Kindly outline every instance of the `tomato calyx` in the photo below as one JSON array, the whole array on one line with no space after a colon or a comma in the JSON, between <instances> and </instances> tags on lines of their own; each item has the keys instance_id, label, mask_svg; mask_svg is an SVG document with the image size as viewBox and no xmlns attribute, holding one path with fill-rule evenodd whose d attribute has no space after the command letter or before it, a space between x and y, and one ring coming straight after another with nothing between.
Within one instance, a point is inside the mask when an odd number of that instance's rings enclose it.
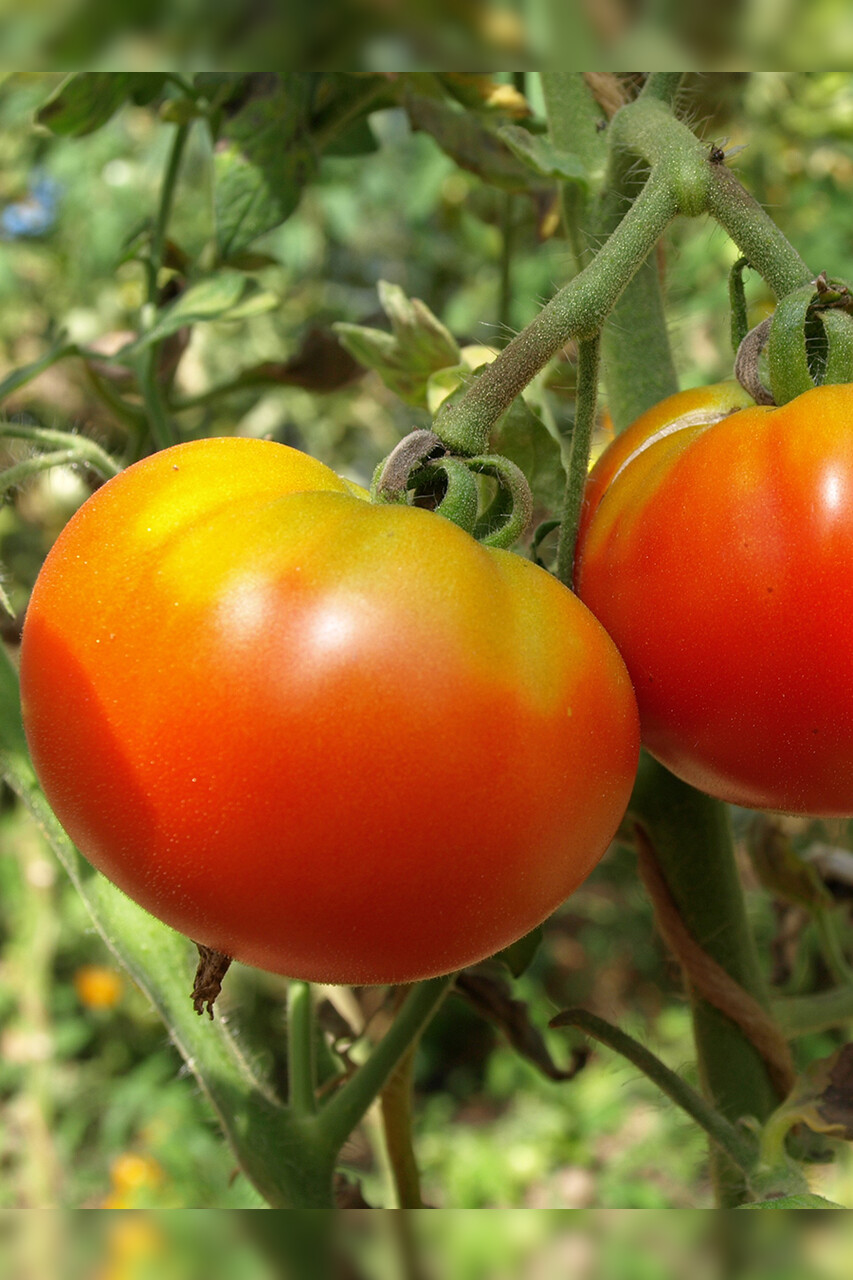
<instances>
[{"instance_id":1,"label":"tomato calyx","mask_svg":"<svg viewBox=\"0 0 853 1280\"><path fill-rule=\"evenodd\" d=\"M526 477L515 463L497 453L462 457L450 453L437 434L421 428L406 436L375 472L371 493L374 502L428 505L489 547L508 548L520 538L528 527L532 514L532 496ZM496 482L494 494L486 507L481 509L482 494L477 475L489 477Z\"/></svg>"},{"instance_id":2,"label":"tomato calyx","mask_svg":"<svg viewBox=\"0 0 853 1280\"><path fill-rule=\"evenodd\" d=\"M200 956L191 995L195 1012L201 1017L206 1007L210 1020L214 1019L213 1006L220 993L224 977L232 962L232 957L200 943L194 942Z\"/></svg>"},{"instance_id":3,"label":"tomato calyx","mask_svg":"<svg viewBox=\"0 0 853 1280\"><path fill-rule=\"evenodd\" d=\"M807 285L790 293L780 300L773 314L747 333L738 346L734 372L739 382L760 405L782 405L817 386L853 382L853 294L843 281L828 278L824 271ZM765 351L770 385L766 386L759 373L759 363Z\"/></svg>"}]
</instances>

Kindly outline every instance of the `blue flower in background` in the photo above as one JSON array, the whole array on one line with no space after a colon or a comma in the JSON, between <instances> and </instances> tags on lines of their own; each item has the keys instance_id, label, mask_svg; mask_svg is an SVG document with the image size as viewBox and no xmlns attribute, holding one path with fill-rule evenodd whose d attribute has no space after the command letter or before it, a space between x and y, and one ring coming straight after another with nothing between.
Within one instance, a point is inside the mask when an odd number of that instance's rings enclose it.
<instances>
[{"instance_id":1,"label":"blue flower in background","mask_svg":"<svg viewBox=\"0 0 853 1280\"><path fill-rule=\"evenodd\" d=\"M44 235L52 228L56 220L59 186L55 180L45 175L34 176L31 181L27 198L21 201L7 205L0 213L0 239L14 239L23 237L34 238Z\"/></svg>"}]
</instances>

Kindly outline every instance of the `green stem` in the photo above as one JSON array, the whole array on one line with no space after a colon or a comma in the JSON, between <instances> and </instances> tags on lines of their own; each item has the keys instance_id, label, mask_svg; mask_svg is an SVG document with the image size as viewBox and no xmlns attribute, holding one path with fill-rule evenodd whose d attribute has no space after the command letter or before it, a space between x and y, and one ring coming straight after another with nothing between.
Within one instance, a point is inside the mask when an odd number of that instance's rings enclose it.
<instances>
[{"instance_id":1,"label":"green stem","mask_svg":"<svg viewBox=\"0 0 853 1280\"><path fill-rule=\"evenodd\" d=\"M146 425L145 415L139 407L126 401L110 383L96 371L90 360L83 360L84 374L89 385L92 390L117 420L129 428L135 444Z\"/></svg>"},{"instance_id":2,"label":"green stem","mask_svg":"<svg viewBox=\"0 0 853 1280\"><path fill-rule=\"evenodd\" d=\"M647 99L654 99L663 103L670 107L675 103L684 78L685 72L650 72L641 91L641 97Z\"/></svg>"},{"instance_id":3,"label":"green stem","mask_svg":"<svg viewBox=\"0 0 853 1280\"><path fill-rule=\"evenodd\" d=\"M94 441L87 437L69 432L39 427L32 427L0 419L0 438L6 437L27 441L35 445L50 447L65 453L74 454L70 461L88 465L105 479L111 478L119 473L122 468L118 462L114 459Z\"/></svg>"},{"instance_id":4,"label":"green stem","mask_svg":"<svg viewBox=\"0 0 853 1280\"><path fill-rule=\"evenodd\" d=\"M168 224L171 215L178 175L191 125L183 124L176 128L168 163L162 184L158 211L152 238L150 254L147 266L147 301L143 311L143 328L148 329L156 322L158 298L158 280ZM161 343L153 342L144 351L140 358L138 372L140 388L145 404L152 436L158 449L167 448L176 441L159 376L159 358Z\"/></svg>"},{"instance_id":5,"label":"green stem","mask_svg":"<svg viewBox=\"0 0 853 1280\"><path fill-rule=\"evenodd\" d=\"M571 1009L559 1015L551 1022L552 1026L574 1026L621 1055L641 1071L665 1094L697 1123L744 1174L748 1174L756 1160L756 1146L747 1135L740 1132L693 1088L643 1045L610 1023L585 1010Z\"/></svg>"},{"instance_id":6,"label":"green stem","mask_svg":"<svg viewBox=\"0 0 853 1280\"><path fill-rule=\"evenodd\" d=\"M500 332L507 332L511 326L512 303L512 264L515 233L515 198L512 192L505 192L503 199L501 213L501 230L502 234L499 291L497 324Z\"/></svg>"},{"instance_id":7,"label":"green stem","mask_svg":"<svg viewBox=\"0 0 853 1280\"><path fill-rule=\"evenodd\" d=\"M7 469L0 474L0 496L37 473L61 466L72 465L81 461L76 449L67 449L46 454L35 455Z\"/></svg>"},{"instance_id":8,"label":"green stem","mask_svg":"<svg viewBox=\"0 0 853 1280\"><path fill-rule=\"evenodd\" d=\"M831 976L839 985L853 988L853 972L842 947L837 928L837 918L832 908L818 907L811 912L822 956Z\"/></svg>"},{"instance_id":9,"label":"green stem","mask_svg":"<svg viewBox=\"0 0 853 1280\"><path fill-rule=\"evenodd\" d=\"M644 754L629 810L646 830L684 926L706 953L763 1006L768 1000L754 938L749 927L739 875L736 868L728 808L677 779L653 759ZM748 1114L763 1122L779 1103L764 1062L755 1046L732 1021L689 989L700 1077L704 1093L719 1112L734 1121ZM748 1193L740 1168L723 1157L713 1160L712 1171L720 1207L731 1207L743 1201Z\"/></svg>"},{"instance_id":10,"label":"green stem","mask_svg":"<svg viewBox=\"0 0 853 1280\"><path fill-rule=\"evenodd\" d=\"M810 283L815 276L773 221L724 164L709 165L711 177L708 189L708 212L728 233L754 270L759 273L779 298L796 289Z\"/></svg>"},{"instance_id":11,"label":"green stem","mask_svg":"<svg viewBox=\"0 0 853 1280\"><path fill-rule=\"evenodd\" d=\"M853 987L844 986L804 996L782 997L773 1002L772 1011L783 1033L790 1038L807 1035L853 1024Z\"/></svg>"},{"instance_id":12,"label":"green stem","mask_svg":"<svg viewBox=\"0 0 853 1280\"><path fill-rule=\"evenodd\" d=\"M172 210L178 175L190 129L190 123L177 126L161 188L159 206L151 243L150 262L152 270L149 274L148 293L148 301L156 306L158 299L158 282L157 278L162 261L166 234Z\"/></svg>"},{"instance_id":13,"label":"green stem","mask_svg":"<svg viewBox=\"0 0 853 1280\"><path fill-rule=\"evenodd\" d=\"M310 983L302 981L291 981L288 986L287 1051L288 1060L289 1106L296 1115L312 1115L316 1110L316 1072L313 997Z\"/></svg>"},{"instance_id":14,"label":"green stem","mask_svg":"<svg viewBox=\"0 0 853 1280\"><path fill-rule=\"evenodd\" d=\"M584 491L587 477L591 442L596 416L599 369L599 339L591 338L580 342L578 346L578 372L575 423L572 437L557 553L556 575L566 586L572 586L575 550L580 522Z\"/></svg>"},{"instance_id":15,"label":"green stem","mask_svg":"<svg viewBox=\"0 0 853 1280\"><path fill-rule=\"evenodd\" d=\"M748 313L743 276L744 271L750 265L745 257L740 257L732 266L729 276L729 300L731 316L731 342L733 352L736 356L741 343L746 336L749 328L748 319Z\"/></svg>"},{"instance_id":16,"label":"green stem","mask_svg":"<svg viewBox=\"0 0 853 1280\"><path fill-rule=\"evenodd\" d=\"M609 412L616 431L622 431L642 412L677 391L678 385L666 322L661 275L657 249L643 263L614 307L605 324L602 337L604 380ZM635 196L641 181L637 171L638 157L619 140L617 127L608 175L608 182L598 215L595 239L602 239L611 234L626 207Z\"/></svg>"},{"instance_id":17,"label":"green stem","mask_svg":"<svg viewBox=\"0 0 853 1280\"><path fill-rule=\"evenodd\" d=\"M421 1194L420 1175L412 1143L413 1098L413 1082L417 1043L413 1043L407 1050L382 1091L381 1104L385 1143L396 1194L398 1209L420 1209L424 1207Z\"/></svg>"},{"instance_id":18,"label":"green stem","mask_svg":"<svg viewBox=\"0 0 853 1280\"><path fill-rule=\"evenodd\" d=\"M542 71L540 77L549 131L555 147L578 156L586 168L593 192L603 180L607 156L607 141L602 127L606 118L580 71ZM577 271L581 270L590 254L589 234L589 215L590 195L578 182L562 183L560 192L563 220Z\"/></svg>"},{"instance_id":19,"label":"green stem","mask_svg":"<svg viewBox=\"0 0 853 1280\"><path fill-rule=\"evenodd\" d=\"M543 366L569 339L595 336L624 288L653 248L662 232L677 212L677 203L669 180L652 176L594 261L561 290L484 370L461 399L448 407L437 419L436 431L454 452L473 454L486 449L491 426Z\"/></svg>"},{"instance_id":20,"label":"green stem","mask_svg":"<svg viewBox=\"0 0 853 1280\"><path fill-rule=\"evenodd\" d=\"M415 984L389 1030L372 1051L368 1058L313 1119L317 1138L331 1150L338 1151L365 1114L410 1046L421 1034L452 984L453 974Z\"/></svg>"}]
</instances>

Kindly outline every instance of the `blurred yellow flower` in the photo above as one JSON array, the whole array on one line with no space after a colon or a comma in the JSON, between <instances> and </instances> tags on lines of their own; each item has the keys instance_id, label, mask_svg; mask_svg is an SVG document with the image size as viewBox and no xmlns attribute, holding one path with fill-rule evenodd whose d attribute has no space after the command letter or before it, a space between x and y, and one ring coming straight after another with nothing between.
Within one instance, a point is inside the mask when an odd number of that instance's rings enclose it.
<instances>
[{"instance_id":1,"label":"blurred yellow flower","mask_svg":"<svg viewBox=\"0 0 853 1280\"><path fill-rule=\"evenodd\" d=\"M91 1009L104 1009L113 1008L119 1001L123 993L124 987L123 979L118 972L105 966L89 965L78 968L73 977L75 991L82 1004Z\"/></svg>"}]
</instances>

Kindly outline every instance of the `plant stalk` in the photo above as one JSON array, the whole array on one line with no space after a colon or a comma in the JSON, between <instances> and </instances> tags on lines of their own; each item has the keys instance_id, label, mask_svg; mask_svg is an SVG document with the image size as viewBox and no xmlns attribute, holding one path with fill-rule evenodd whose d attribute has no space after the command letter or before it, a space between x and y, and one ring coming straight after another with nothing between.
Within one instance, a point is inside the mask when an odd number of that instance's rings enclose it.
<instances>
[{"instance_id":1,"label":"plant stalk","mask_svg":"<svg viewBox=\"0 0 853 1280\"><path fill-rule=\"evenodd\" d=\"M670 1069L654 1054L635 1039L608 1022L585 1010L573 1009L560 1014L552 1021L551 1026L572 1026L615 1051L636 1067L702 1128L743 1174L747 1175L755 1163L757 1152L755 1144L746 1134L741 1132L712 1106L687 1082Z\"/></svg>"},{"instance_id":2,"label":"plant stalk","mask_svg":"<svg viewBox=\"0 0 853 1280\"><path fill-rule=\"evenodd\" d=\"M727 807L683 783L652 758L644 755L629 809L649 837L682 922L694 939L735 981L766 1008L768 998L738 876ZM749 1115L762 1122L779 1103L763 1058L744 1032L723 1014L696 994L688 984L700 1078L704 1092L716 1109L733 1122ZM720 1208L733 1207L748 1198L742 1171L725 1156L715 1155L711 1169Z\"/></svg>"},{"instance_id":3,"label":"plant stalk","mask_svg":"<svg viewBox=\"0 0 853 1280\"><path fill-rule=\"evenodd\" d=\"M289 1090L289 1106L296 1115L312 1115L316 1110L316 1060L312 989L310 983L301 981L291 981L288 987L287 1010L287 1047Z\"/></svg>"},{"instance_id":4,"label":"plant stalk","mask_svg":"<svg viewBox=\"0 0 853 1280\"><path fill-rule=\"evenodd\" d=\"M389 1029L367 1059L312 1120L318 1140L336 1153L365 1114L411 1045L421 1034L444 998L452 983L454 975L446 975L413 985L400 1011Z\"/></svg>"},{"instance_id":5,"label":"plant stalk","mask_svg":"<svg viewBox=\"0 0 853 1280\"><path fill-rule=\"evenodd\" d=\"M652 176L609 240L602 247L594 262L561 289L520 334L485 368L463 397L438 415L435 428L445 444L455 452L471 455L486 450L491 426L546 363L569 339L595 336L626 285L645 260L678 208L670 182Z\"/></svg>"},{"instance_id":6,"label":"plant stalk","mask_svg":"<svg viewBox=\"0 0 853 1280\"><path fill-rule=\"evenodd\" d=\"M556 575L565 586L572 586L575 550L580 522L584 491L587 477L591 441L596 418L600 344L597 337L581 341L578 345L578 370L575 420L571 443L566 486L557 552Z\"/></svg>"}]
</instances>

